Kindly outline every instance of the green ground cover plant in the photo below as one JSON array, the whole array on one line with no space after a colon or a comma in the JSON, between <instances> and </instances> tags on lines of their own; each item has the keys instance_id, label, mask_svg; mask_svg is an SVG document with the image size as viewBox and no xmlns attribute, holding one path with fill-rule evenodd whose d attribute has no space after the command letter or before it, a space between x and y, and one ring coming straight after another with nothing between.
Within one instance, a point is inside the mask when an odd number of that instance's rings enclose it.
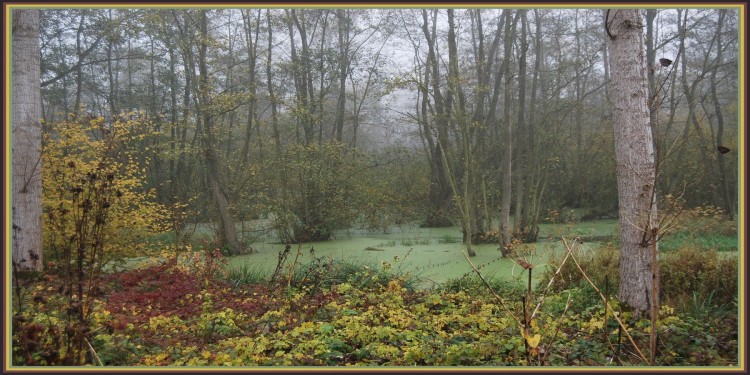
<instances>
[{"instance_id":1,"label":"green ground cover plant","mask_svg":"<svg viewBox=\"0 0 750 375\"><path fill-rule=\"evenodd\" d=\"M87 328L81 332L92 346L85 356L89 364L111 366L451 366L632 366L645 365L637 350L648 350L650 320L635 318L614 299L617 278L607 278L609 302L623 326L616 323L594 291L563 266L551 291L544 291L544 281L529 291L521 278L512 281L469 274L430 290L415 287L416 276L399 268L400 259L378 265L355 263L347 264L314 254L301 254L294 265L293 250L282 260L272 283L267 273L261 277L249 266L233 272L220 252L202 252L189 257L154 263L147 267L111 274L100 280L104 290L95 297ZM721 269L727 278L732 278L731 269L709 255L696 261L705 261L706 271L693 276L702 282L677 281L687 289L664 287L666 302L661 308L658 322L659 344L655 364L664 366L695 365L723 366L737 364L737 327L736 302L728 291L705 294L713 279L707 276ZM66 326L65 298L54 289L55 274L37 282L29 281L26 308L14 316L14 364L62 365L67 354L63 343L72 332ZM579 258L588 275L609 274L616 261L613 249L606 247ZM685 255L662 258L662 269L668 279L685 269ZM601 285L600 277L593 277L595 284ZM633 341L622 335L625 328ZM546 278L557 268L550 266ZM692 297L680 304L680 297Z\"/></svg>"}]
</instances>

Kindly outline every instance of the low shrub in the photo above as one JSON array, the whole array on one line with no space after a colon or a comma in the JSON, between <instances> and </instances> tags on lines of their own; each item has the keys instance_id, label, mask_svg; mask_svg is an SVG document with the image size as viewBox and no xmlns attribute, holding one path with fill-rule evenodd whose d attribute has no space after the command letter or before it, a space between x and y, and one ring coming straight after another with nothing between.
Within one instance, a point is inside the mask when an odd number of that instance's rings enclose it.
<instances>
[{"instance_id":1,"label":"low shrub","mask_svg":"<svg viewBox=\"0 0 750 375\"><path fill-rule=\"evenodd\" d=\"M676 306L683 306L697 295L706 297L710 296L715 306L729 304L736 300L739 292L738 285L739 266L736 257L730 256L721 256L718 252L711 250L705 250L694 247L684 247L674 252L661 253L660 271L662 294L668 301Z\"/></svg>"},{"instance_id":2,"label":"low shrub","mask_svg":"<svg viewBox=\"0 0 750 375\"><path fill-rule=\"evenodd\" d=\"M619 285L619 250L613 243L607 243L592 251L586 253L574 249L575 255L581 266L596 285L603 291L606 283L610 292L616 291ZM556 277L552 285L552 291L560 291L576 287L589 288L588 284L572 259L568 259ZM545 287L565 257L565 253L561 253L556 255L550 256L547 267L538 285L541 287Z\"/></svg>"},{"instance_id":3,"label":"low shrub","mask_svg":"<svg viewBox=\"0 0 750 375\"><path fill-rule=\"evenodd\" d=\"M288 248L280 252L276 269L271 278L271 284L284 285L289 287L300 288L304 287L310 290L320 291L342 283L349 283L359 288L368 288L385 285L394 280L398 280L411 289L416 289L420 281L419 276L412 272L404 270L405 261L408 257L411 250L402 258L395 256L392 262L384 261L379 265L333 258L329 256L317 256L312 247L307 255L300 254L290 257L290 251Z\"/></svg>"},{"instance_id":4,"label":"low shrub","mask_svg":"<svg viewBox=\"0 0 750 375\"><path fill-rule=\"evenodd\" d=\"M738 285L738 275L739 267L736 258L731 256L720 256L717 251L700 249L695 247L684 247L675 252L660 252L660 262L661 298L665 303L679 308L683 311L687 310L696 296L711 297L711 308L721 308L736 301L739 292ZM576 258L588 275L599 289L604 291L606 281L611 294L616 294L619 287L619 250L611 244L607 244L588 254L577 254ZM590 288L573 261L569 259L551 286L555 292L578 287L585 289ZM545 287L565 255L560 254L550 258L549 265L539 285Z\"/></svg>"},{"instance_id":5,"label":"low shrub","mask_svg":"<svg viewBox=\"0 0 750 375\"><path fill-rule=\"evenodd\" d=\"M464 292L473 295L485 295L488 293L486 284L474 273L470 273L458 278L451 279L446 281L440 286L438 290L450 293ZM525 295L527 287L521 279L515 280L511 280L490 276L483 276L496 294L513 299L511 296L517 296L516 300L519 300L521 296Z\"/></svg>"}]
</instances>

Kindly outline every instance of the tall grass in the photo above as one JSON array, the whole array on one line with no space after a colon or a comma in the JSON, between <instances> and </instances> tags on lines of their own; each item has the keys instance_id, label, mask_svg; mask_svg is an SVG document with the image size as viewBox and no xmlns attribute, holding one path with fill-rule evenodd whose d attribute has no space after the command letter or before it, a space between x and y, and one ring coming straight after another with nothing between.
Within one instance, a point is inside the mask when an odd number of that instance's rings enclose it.
<instances>
[{"instance_id":1,"label":"tall grass","mask_svg":"<svg viewBox=\"0 0 750 375\"><path fill-rule=\"evenodd\" d=\"M695 247L704 250L714 250L720 252L738 251L738 239L736 235L727 235L719 233L705 234L698 236L686 231L680 231L665 237L660 243L660 250L665 251L676 251L684 247Z\"/></svg>"},{"instance_id":2,"label":"tall grass","mask_svg":"<svg viewBox=\"0 0 750 375\"><path fill-rule=\"evenodd\" d=\"M225 277L228 282L236 287L247 285L252 285L266 283L269 276L266 268L249 262L246 262L238 266L231 267L228 269Z\"/></svg>"},{"instance_id":3,"label":"tall grass","mask_svg":"<svg viewBox=\"0 0 750 375\"><path fill-rule=\"evenodd\" d=\"M241 267L234 270L236 280L245 280L258 281L291 287L304 287L310 290L325 288L344 283L348 283L357 288L367 289L378 286L387 285L390 281L397 280L408 289L416 289L421 280L417 274L407 269L405 261L409 256L411 249L401 258L395 256L392 262L384 261L380 264L376 264L372 261L335 258L329 255L317 256L311 248L308 254L299 253L292 257L285 256L283 250L280 254L275 271L270 277L259 271L259 268Z\"/></svg>"},{"instance_id":4,"label":"tall grass","mask_svg":"<svg viewBox=\"0 0 750 375\"><path fill-rule=\"evenodd\" d=\"M462 242L461 238L453 236L449 234L445 234L438 239L438 243L443 244L447 244L458 243Z\"/></svg>"}]
</instances>

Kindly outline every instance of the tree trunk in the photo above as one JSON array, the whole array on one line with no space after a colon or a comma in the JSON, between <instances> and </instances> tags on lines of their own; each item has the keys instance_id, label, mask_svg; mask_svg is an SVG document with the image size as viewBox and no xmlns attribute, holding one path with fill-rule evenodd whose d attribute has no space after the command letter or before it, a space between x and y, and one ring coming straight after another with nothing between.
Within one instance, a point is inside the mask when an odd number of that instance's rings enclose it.
<instances>
[{"instance_id":1,"label":"tree trunk","mask_svg":"<svg viewBox=\"0 0 750 375\"><path fill-rule=\"evenodd\" d=\"M337 9L336 12L338 27L338 40L339 56L338 67L339 89L336 109L335 126L334 133L336 141L343 142L343 134L346 93L346 80L349 67L348 51L349 43L349 22L348 11L344 9Z\"/></svg>"},{"instance_id":2,"label":"tree trunk","mask_svg":"<svg viewBox=\"0 0 750 375\"><path fill-rule=\"evenodd\" d=\"M722 198L726 215L732 220L736 215L735 203L733 198L734 194L729 187L727 172L726 162L724 153L718 153L718 172ZM710 78L711 95L714 108L714 113L717 121L716 146L723 146L724 126L724 118L720 101L717 92L717 80L716 76L718 68L712 70ZM723 62L723 46L721 37L723 30L722 30L727 11L722 8L719 12L719 17L717 22L716 39L717 50L716 65L721 66Z\"/></svg>"},{"instance_id":3,"label":"tree trunk","mask_svg":"<svg viewBox=\"0 0 750 375\"><path fill-rule=\"evenodd\" d=\"M440 88L440 67L436 50L437 40L436 23L437 9L432 11L432 25L430 30L427 10L423 9L422 14L423 21L422 28L428 47L427 66L424 70L429 70L430 78L429 85L433 87L434 107L435 112L432 116L437 128L437 139L431 161L435 164L432 170L429 199L431 207L426 220L426 227L444 227L452 225L449 212L451 205L451 191L447 170L451 168L446 162L448 156L442 154L450 148L448 133L448 116L446 108L446 104ZM424 100L429 100L428 96L424 96Z\"/></svg>"},{"instance_id":4,"label":"tree trunk","mask_svg":"<svg viewBox=\"0 0 750 375\"><path fill-rule=\"evenodd\" d=\"M257 99L256 100L257 92L256 66L257 52L257 42L254 42L252 32L254 26L256 34L255 38L257 39L259 33L260 23L260 9L258 12L255 25L251 24L250 10L243 10L241 11L245 33L245 39L248 56L248 84L250 93L250 97L248 104L247 122L243 146L240 157L242 158L240 164L244 169L248 164L250 148L251 133L253 129L253 121L256 115Z\"/></svg>"},{"instance_id":5,"label":"tree trunk","mask_svg":"<svg viewBox=\"0 0 750 375\"><path fill-rule=\"evenodd\" d=\"M73 114L78 114L81 109L81 100L82 96L83 76L82 67L79 63L76 67L76 85L75 102L73 110ZM81 37L84 31L84 28L86 16L86 12L83 11L79 22L79 26L76 32L76 52L79 57L79 62L82 56L81 41Z\"/></svg>"},{"instance_id":6,"label":"tree trunk","mask_svg":"<svg viewBox=\"0 0 750 375\"><path fill-rule=\"evenodd\" d=\"M215 135L213 129L213 118L207 108L209 100L208 72L206 55L208 43L207 19L206 10L202 10L200 21L200 33L201 37L198 52L199 75L198 82L198 96L200 100L199 110L202 117L204 133L203 143L208 182L219 213L220 231L218 241L219 245L227 247L231 256L241 253L244 249L238 240L234 220L231 214L225 190L218 176L218 164L215 146Z\"/></svg>"},{"instance_id":7,"label":"tree trunk","mask_svg":"<svg viewBox=\"0 0 750 375\"><path fill-rule=\"evenodd\" d=\"M12 12L12 104L12 183L13 187L12 204L12 260L16 270L24 271L29 270L41 271L43 267L42 260L42 195L41 172L41 121L40 58L39 36L40 18L39 10L19 10Z\"/></svg>"},{"instance_id":8,"label":"tree trunk","mask_svg":"<svg viewBox=\"0 0 750 375\"><path fill-rule=\"evenodd\" d=\"M528 120L526 124L527 134L526 138L527 156L527 162L525 170L527 184L523 214L526 219L526 224L523 231L523 241L527 243L537 242L539 229L537 224L544 190L544 181L547 177L545 173L540 173L540 160L536 138L536 128L537 96L539 75L542 69L542 15L539 10L534 10L535 29L534 44L534 52L535 60L531 83Z\"/></svg>"},{"instance_id":9,"label":"tree trunk","mask_svg":"<svg viewBox=\"0 0 750 375\"><path fill-rule=\"evenodd\" d=\"M512 49L513 32L512 29L516 19L511 22L510 15L506 18L504 51L504 58L503 67L505 79L503 111L503 124L505 127L505 152L502 171L501 186L501 215L500 222L501 250L504 256L512 256L512 240L510 224L511 196L512 192L511 188L512 178L511 170L512 166L512 128L510 107L511 105L511 91L512 77L510 74L510 56Z\"/></svg>"},{"instance_id":10,"label":"tree trunk","mask_svg":"<svg viewBox=\"0 0 750 375\"><path fill-rule=\"evenodd\" d=\"M520 14L521 28L518 82L518 102L517 127L516 138L519 143L523 144L524 139L529 137L529 133L528 126L525 121L526 101L526 70L528 46L527 35L527 10L519 10ZM530 165L528 155L530 150L525 147L516 147L517 164L516 171L516 200L514 218L514 232L517 237L523 239L526 237L528 213L524 204L524 196L527 194L526 189L526 182Z\"/></svg>"},{"instance_id":11,"label":"tree trunk","mask_svg":"<svg viewBox=\"0 0 750 375\"><path fill-rule=\"evenodd\" d=\"M652 132L656 125L657 107L657 92L655 71L656 53L655 49L654 22L656 17L657 11L656 9L650 9L646 11L646 57L648 84L648 96L649 100L648 102L650 113L650 124L652 128Z\"/></svg>"},{"instance_id":12,"label":"tree trunk","mask_svg":"<svg viewBox=\"0 0 750 375\"><path fill-rule=\"evenodd\" d=\"M702 120L700 110L697 105L700 103L700 84L709 70L709 62L711 58L709 53L707 53L703 62L704 70L694 79L692 83L688 83L688 57L685 49L688 47L685 42L686 36L689 29L688 24L688 10L685 10L683 22L678 22L678 32L680 36L680 53L683 63L681 66L681 82L688 109L683 137L689 140L690 128L691 124L698 143L696 146L700 154L700 159L703 165L703 173L702 177L710 181L718 181L715 169L711 162L708 147L708 142L704 133L701 127ZM721 206L721 201L719 193L717 189L710 189L711 199L711 204L717 206ZM682 161L685 154L694 150L686 148L681 148L677 159Z\"/></svg>"},{"instance_id":13,"label":"tree trunk","mask_svg":"<svg viewBox=\"0 0 750 375\"><path fill-rule=\"evenodd\" d=\"M467 123L465 97L459 82L459 73L458 56L453 8L447 10L449 27L448 34L449 63L448 86L449 92L458 94L458 105L453 111L453 119L458 125L461 135L463 155L463 193L458 192L458 184L452 184L454 196L460 198L461 212L462 220L463 238L468 256L477 256L472 246L472 241L479 232L474 213L476 209L474 189L470 180L474 177L473 154L470 145L472 141L471 132ZM455 181L456 174L448 177Z\"/></svg>"},{"instance_id":14,"label":"tree trunk","mask_svg":"<svg viewBox=\"0 0 750 375\"><path fill-rule=\"evenodd\" d=\"M617 183L618 187L621 243L620 262L620 282L619 299L634 308L636 315L651 311L651 306L659 306L653 288L657 285L658 275L653 272L652 257L657 260L655 238L657 229L655 190L655 172L654 151L649 113L644 55L644 46L641 17L638 9L614 9L608 11L607 30L610 35L611 57L610 63L612 78L611 102L615 137Z\"/></svg>"}]
</instances>

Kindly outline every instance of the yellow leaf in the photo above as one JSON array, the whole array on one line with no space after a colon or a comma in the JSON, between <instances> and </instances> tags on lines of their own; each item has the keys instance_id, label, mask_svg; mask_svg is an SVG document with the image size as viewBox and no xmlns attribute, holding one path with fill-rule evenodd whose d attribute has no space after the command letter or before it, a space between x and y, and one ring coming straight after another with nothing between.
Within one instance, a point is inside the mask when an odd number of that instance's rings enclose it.
<instances>
[{"instance_id":1,"label":"yellow leaf","mask_svg":"<svg viewBox=\"0 0 750 375\"><path fill-rule=\"evenodd\" d=\"M532 336L526 335L526 340L530 348L537 348L539 345L541 339L541 335L540 334L536 334Z\"/></svg>"}]
</instances>

